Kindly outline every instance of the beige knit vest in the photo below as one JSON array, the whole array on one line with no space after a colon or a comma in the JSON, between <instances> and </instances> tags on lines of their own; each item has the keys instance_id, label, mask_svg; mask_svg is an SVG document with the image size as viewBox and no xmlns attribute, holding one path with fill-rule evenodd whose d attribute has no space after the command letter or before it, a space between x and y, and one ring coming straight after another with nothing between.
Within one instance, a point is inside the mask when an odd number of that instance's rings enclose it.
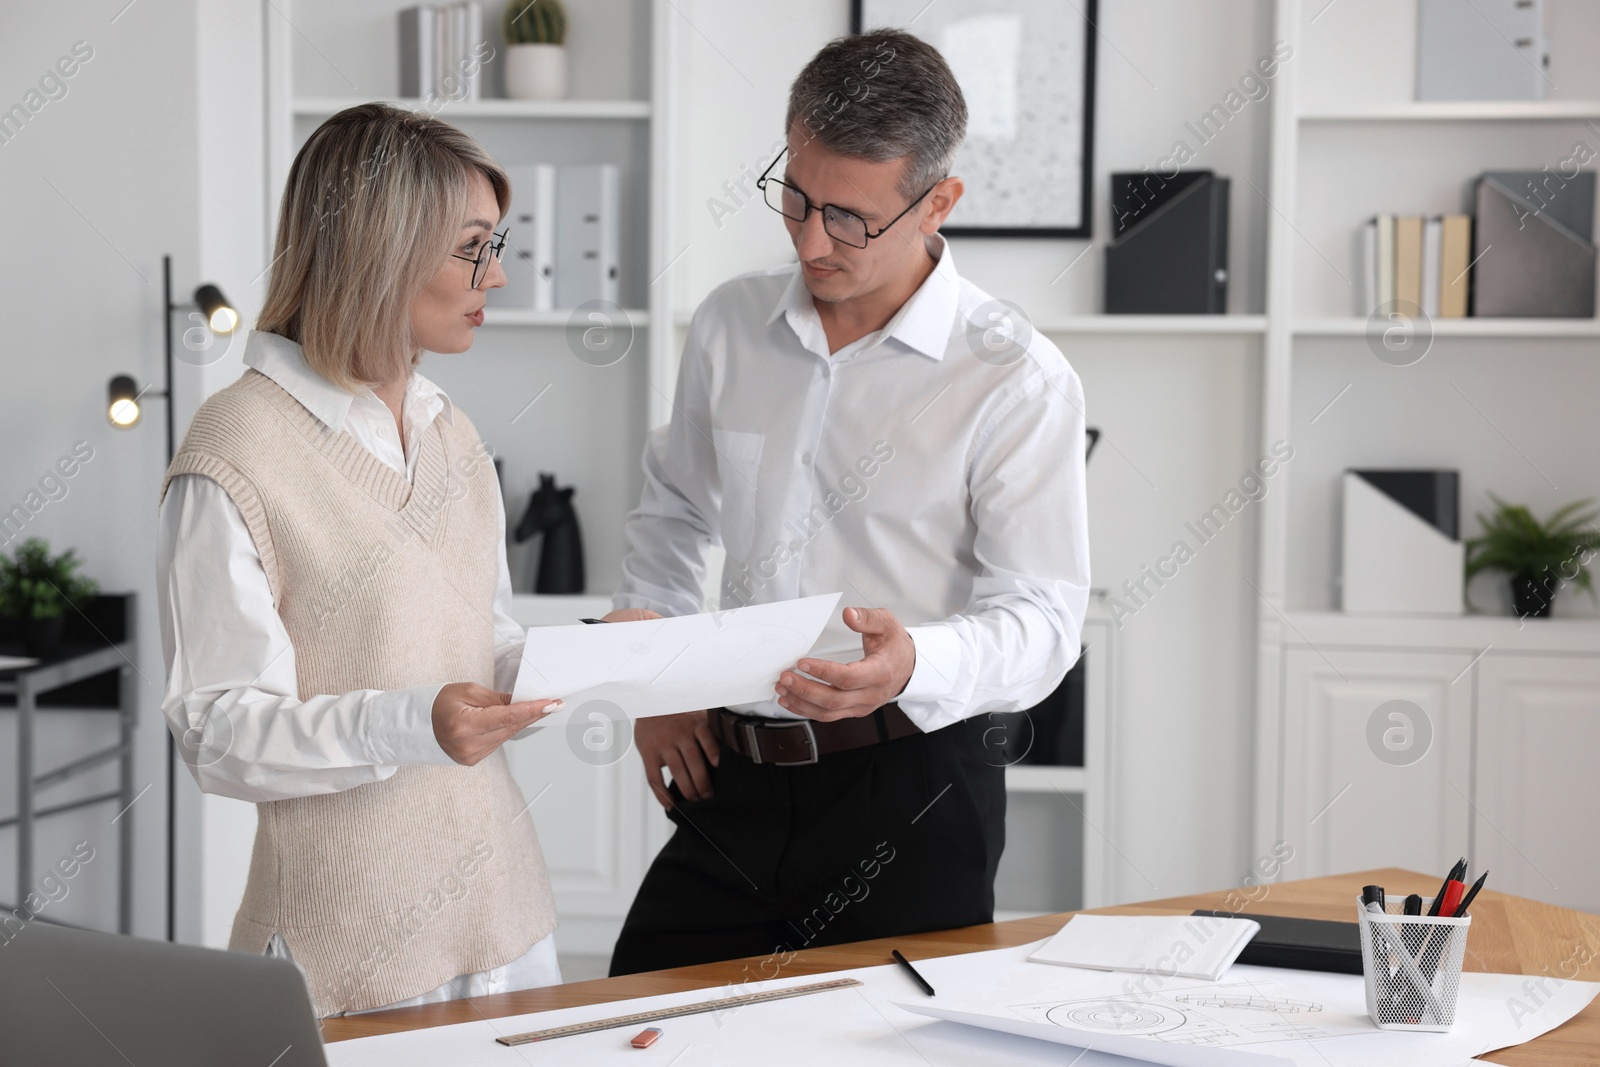
<instances>
[{"instance_id":1,"label":"beige knit vest","mask_svg":"<svg viewBox=\"0 0 1600 1067\"><path fill-rule=\"evenodd\" d=\"M265 568L275 604L293 646L300 697L465 681L494 686L492 606L498 575L497 478L474 426L458 408L450 425L442 414L413 446L421 449L412 484L345 433L331 430L267 376L248 368L240 380L210 397L199 409L162 484L162 497L175 474L199 474L215 479L242 513ZM504 965L552 932L556 924L552 895L533 821L501 749L477 765L404 765L382 781L330 794L259 803L257 831L245 895L233 927L230 949L260 953L278 931L307 976L318 1015L376 1007L422 994L457 976Z\"/></svg>"}]
</instances>

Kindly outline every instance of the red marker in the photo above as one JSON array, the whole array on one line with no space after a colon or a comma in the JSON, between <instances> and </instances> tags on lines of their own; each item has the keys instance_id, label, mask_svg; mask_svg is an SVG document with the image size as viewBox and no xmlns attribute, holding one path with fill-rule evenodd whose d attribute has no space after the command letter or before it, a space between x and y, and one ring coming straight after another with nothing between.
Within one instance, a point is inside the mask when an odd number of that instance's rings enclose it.
<instances>
[{"instance_id":1,"label":"red marker","mask_svg":"<svg viewBox=\"0 0 1600 1067\"><path fill-rule=\"evenodd\" d=\"M1463 881L1456 879L1450 879L1446 884L1445 895L1438 914L1445 917L1454 917L1464 894L1466 888Z\"/></svg>"},{"instance_id":2,"label":"red marker","mask_svg":"<svg viewBox=\"0 0 1600 1067\"><path fill-rule=\"evenodd\" d=\"M662 1034L662 1029L654 1027L650 1027L642 1031L631 1040L632 1047L639 1049L647 1048L657 1041Z\"/></svg>"}]
</instances>

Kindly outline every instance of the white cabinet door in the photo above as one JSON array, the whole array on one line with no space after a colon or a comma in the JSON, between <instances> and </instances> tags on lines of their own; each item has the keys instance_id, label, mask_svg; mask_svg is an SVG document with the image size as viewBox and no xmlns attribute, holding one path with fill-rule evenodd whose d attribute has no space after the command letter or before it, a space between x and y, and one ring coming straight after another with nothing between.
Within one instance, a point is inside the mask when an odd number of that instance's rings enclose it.
<instances>
[{"instance_id":1,"label":"white cabinet door","mask_svg":"<svg viewBox=\"0 0 1600 1067\"><path fill-rule=\"evenodd\" d=\"M1469 850L1469 776L1472 686L1471 656L1465 653L1399 652L1341 649L1290 648L1285 655L1282 787L1279 835L1295 852L1284 866L1284 877L1294 879L1388 866L1441 873Z\"/></svg>"},{"instance_id":2,"label":"white cabinet door","mask_svg":"<svg viewBox=\"0 0 1600 1067\"><path fill-rule=\"evenodd\" d=\"M1600 748L1600 657L1498 654L1492 652L1479 661L1476 820L1474 828L1474 869L1491 871L1488 885L1499 890L1573 908L1600 913Z\"/></svg>"},{"instance_id":3,"label":"white cabinet door","mask_svg":"<svg viewBox=\"0 0 1600 1067\"><path fill-rule=\"evenodd\" d=\"M614 723L576 708L568 724L548 727L505 746L510 768L530 805L527 812L537 827L557 905L559 949L565 953L608 955L650 860L671 830L658 804L648 794L640 758L633 749L627 724ZM529 626L571 623L582 617L598 617L611 609L608 597L516 596L511 610L514 619Z\"/></svg>"}]
</instances>

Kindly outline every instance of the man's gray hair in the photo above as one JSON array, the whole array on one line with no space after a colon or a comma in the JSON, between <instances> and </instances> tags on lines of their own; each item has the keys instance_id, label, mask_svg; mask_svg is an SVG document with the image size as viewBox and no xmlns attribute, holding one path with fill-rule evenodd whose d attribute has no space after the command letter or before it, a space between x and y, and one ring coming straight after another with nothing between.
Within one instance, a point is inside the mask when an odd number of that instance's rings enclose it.
<instances>
[{"instance_id":1,"label":"man's gray hair","mask_svg":"<svg viewBox=\"0 0 1600 1067\"><path fill-rule=\"evenodd\" d=\"M898 189L909 201L948 174L966 129L967 110L960 87L944 58L933 46L910 34L894 29L879 29L863 34L837 38L825 45L800 73L791 87L785 129L798 131L803 143L814 141L839 155L874 162L908 158Z\"/></svg>"}]
</instances>

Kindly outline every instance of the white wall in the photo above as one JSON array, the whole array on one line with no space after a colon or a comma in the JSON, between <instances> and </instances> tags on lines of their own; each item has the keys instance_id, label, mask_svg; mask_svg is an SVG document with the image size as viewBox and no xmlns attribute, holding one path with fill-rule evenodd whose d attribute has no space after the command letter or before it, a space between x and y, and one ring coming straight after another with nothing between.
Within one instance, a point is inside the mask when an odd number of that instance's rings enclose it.
<instances>
[{"instance_id":1,"label":"white wall","mask_svg":"<svg viewBox=\"0 0 1600 1067\"><path fill-rule=\"evenodd\" d=\"M162 360L161 255L173 254L175 281L192 288L199 277L195 3L135 4L114 0L89 4L8 4L0 37L1 107L23 101L30 87L81 39L94 53L68 80L66 96L46 102L11 141L0 146L0 244L8 253L0 267L0 313L7 327L0 346L0 507L9 510L77 440L89 442L95 456L69 484L69 495L45 506L24 531L79 550L87 572L108 590L138 593L136 791L149 787L123 818L135 821L135 932L152 936L165 934L165 732L158 713L164 679L153 593L157 488L165 461L162 401L150 401L142 424L131 431L112 430L105 417L107 380L125 371L146 384L160 377ZM63 918L113 929L116 846L115 805L102 805L56 818L39 836L38 864L50 864L78 840L89 840L97 854L55 914ZM41 730L41 747L62 757L110 741L109 725L50 721ZM14 810L14 716L0 713L0 810ZM13 898L15 834L0 830L0 898ZM60 789L63 798L101 785L98 779ZM180 395L194 395L192 372L175 383Z\"/></svg>"}]
</instances>

